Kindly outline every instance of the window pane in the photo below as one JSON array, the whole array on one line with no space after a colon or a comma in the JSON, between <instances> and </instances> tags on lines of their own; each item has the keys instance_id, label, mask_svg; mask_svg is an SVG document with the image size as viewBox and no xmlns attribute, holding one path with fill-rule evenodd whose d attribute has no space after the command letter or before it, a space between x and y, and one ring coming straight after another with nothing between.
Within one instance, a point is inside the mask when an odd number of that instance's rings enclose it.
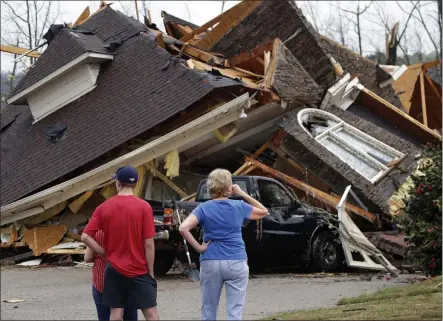
<instances>
[{"instance_id":1,"label":"window pane","mask_svg":"<svg viewBox=\"0 0 443 321\"><path fill-rule=\"evenodd\" d=\"M327 137L320 142L330 151L338 157L356 171L369 180L371 180L378 174L380 170L373 165L369 163L364 161L341 146L339 145L329 137Z\"/></svg>"},{"instance_id":2,"label":"window pane","mask_svg":"<svg viewBox=\"0 0 443 321\"><path fill-rule=\"evenodd\" d=\"M269 208L278 207L288 207L292 205L292 200L286 191L278 185L273 182L265 180L258 180L259 191L262 202L264 206Z\"/></svg>"},{"instance_id":3,"label":"window pane","mask_svg":"<svg viewBox=\"0 0 443 321\"><path fill-rule=\"evenodd\" d=\"M335 132L335 134L362 152L372 157L381 163L386 165L387 164L396 158L394 155L389 155L387 151L382 149L377 146L371 145L366 139L366 141L356 135L355 133L351 132L345 128L341 128L339 131Z\"/></svg>"}]
</instances>

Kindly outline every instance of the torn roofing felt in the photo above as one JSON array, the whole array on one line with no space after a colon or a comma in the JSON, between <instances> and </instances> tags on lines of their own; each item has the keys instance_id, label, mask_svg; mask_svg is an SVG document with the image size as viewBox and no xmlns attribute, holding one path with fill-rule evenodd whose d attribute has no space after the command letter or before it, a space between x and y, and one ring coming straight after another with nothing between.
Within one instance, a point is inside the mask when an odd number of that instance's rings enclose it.
<instances>
[{"instance_id":1,"label":"torn roofing felt","mask_svg":"<svg viewBox=\"0 0 443 321\"><path fill-rule=\"evenodd\" d=\"M105 47L105 42L95 35L76 32L67 28L64 28L59 31L46 50L20 81L14 89L12 96L17 93L22 91L36 83L40 80L87 52L90 52L104 54L111 54Z\"/></svg>"},{"instance_id":2,"label":"torn roofing felt","mask_svg":"<svg viewBox=\"0 0 443 321\"><path fill-rule=\"evenodd\" d=\"M96 159L134 137L161 123L200 100L217 87L217 81L210 81L199 72L186 68L176 59L171 60L171 55L145 35L140 33L124 41L115 51L114 60L101 69L96 88L92 91L33 124L30 109L12 105L11 113L21 108L17 118L1 135L2 166L1 171L1 206L5 205L28 195ZM108 7L90 18L86 23L89 30L94 30L97 36L115 39L116 35L123 34L133 27L133 22L127 16L125 25L122 14L116 14L113 9ZM55 124L65 124L67 128L64 138L52 143L47 139L47 128ZM57 36L62 43L66 37L71 37L67 32ZM120 26L120 32L115 28L116 23ZM45 59L45 51L40 59ZM119 20L109 19L114 16ZM51 45L55 45L56 39Z\"/></svg>"},{"instance_id":3,"label":"torn roofing felt","mask_svg":"<svg viewBox=\"0 0 443 321\"><path fill-rule=\"evenodd\" d=\"M218 52L223 54L228 58L242 53L252 49L257 46L268 42L278 37L283 42L291 38L285 45L304 68L309 75L321 86L326 89L333 85L335 81L335 75L334 70L327 53L323 48L319 36L304 16L301 10L292 1L286 0L279 1L264 1L248 15L215 43L210 50L212 52ZM295 37L290 37L297 33Z\"/></svg>"},{"instance_id":4,"label":"torn roofing felt","mask_svg":"<svg viewBox=\"0 0 443 321\"><path fill-rule=\"evenodd\" d=\"M353 190L372 213L388 213L387 202L390 197L416 168L416 161L415 157L420 151L414 144L396 135L386 131L383 127L365 120L350 112L331 106L326 111L338 117L342 120L378 140L386 144L400 152L407 155L403 161L388 175L384 177L376 184L372 184L356 171L308 134L298 122L297 115L302 108L298 108L286 115L279 124L283 130L289 134L284 140L284 145L289 154L298 161L310 171L314 172L337 194L342 193L348 185L352 185Z\"/></svg>"}]
</instances>

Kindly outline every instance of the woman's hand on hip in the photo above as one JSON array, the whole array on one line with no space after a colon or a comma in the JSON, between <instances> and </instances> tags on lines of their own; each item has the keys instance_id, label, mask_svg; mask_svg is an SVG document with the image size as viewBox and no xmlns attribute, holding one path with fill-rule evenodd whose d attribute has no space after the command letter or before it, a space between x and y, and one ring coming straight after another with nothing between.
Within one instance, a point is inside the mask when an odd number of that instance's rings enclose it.
<instances>
[{"instance_id":1,"label":"woman's hand on hip","mask_svg":"<svg viewBox=\"0 0 443 321\"><path fill-rule=\"evenodd\" d=\"M200 253L204 253L207 249L211 241L205 242L207 243L203 242L197 250Z\"/></svg>"}]
</instances>

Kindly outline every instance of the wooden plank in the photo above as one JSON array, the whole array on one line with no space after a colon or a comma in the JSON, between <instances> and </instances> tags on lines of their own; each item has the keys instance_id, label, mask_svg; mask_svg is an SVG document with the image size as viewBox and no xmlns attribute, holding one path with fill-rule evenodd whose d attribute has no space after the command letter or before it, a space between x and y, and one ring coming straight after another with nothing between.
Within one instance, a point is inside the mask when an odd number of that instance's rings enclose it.
<instances>
[{"instance_id":1,"label":"wooden plank","mask_svg":"<svg viewBox=\"0 0 443 321\"><path fill-rule=\"evenodd\" d=\"M258 161L246 156L245 159L245 163L253 164L257 168L294 187L310 195L315 199L320 201L329 206L336 208L340 201L340 198L333 196L315 188L292 177L282 173ZM347 203L346 204L346 209L351 212L355 214L363 217L373 222L376 222L377 216L360 208L360 207Z\"/></svg>"},{"instance_id":2,"label":"wooden plank","mask_svg":"<svg viewBox=\"0 0 443 321\"><path fill-rule=\"evenodd\" d=\"M160 32L156 34L155 39L158 45L161 47L165 49L165 45L163 35L164 34Z\"/></svg>"},{"instance_id":3,"label":"wooden plank","mask_svg":"<svg viewBox=\"0 0 443 321\"><path fill-rule=\"evenodd\" d=\"M0 51L18 55L22 55L28 51L30 50L28 49L26 49L12 46L6 45L0 45ZM33 51L31 52L26 54L26 56L36 58L38 58L42 55L37 51Z\"/></svg>"},{"instance_id":4,"label":"wooden plank","mask_svg":"<svg viewBox=\"0 0 443 321\"><path fill-rule=\"evenodd\" d=\"M362 90L362 92L382 104L391 111L400 116L409 122L417 128L426 133L428 137L430 136L439 140L441 140L441 135L440 135L422 124L422 123L413 118L390 103L377 95L371 91L364 87Z\"/></svg>"},{"instance_id":5,"label":"wooden plank","mask_svg":"<svg viewBox=\"0 0 443 321\"><path fill-rule=\"evenodd\" d=\"M422 69L426 70L426 71L431 68L439 66L441 63L441 61L439 60L434 60L436 61L425 62L427 63L422 63Z\"/></svg>"},{"instance_id":6,"label":"wooden plank","mask_svg":"<svg viewBox=\"0 0 443 321\"><path fill-rule=\"evenodd\" d=\"M90 10L88 5L83 11L79 17L77 19L72 25L72 28L77 26L78 25L82 24L90 15Z\"/></svg>"},{"instance_id":7,"label":"wooden plank","mask_svg":"<svg viewBox=\"0 0 443 321\"><path fill-rule=\"evenodd\" d=\"M76 214L91 196L93 195L94 191L89 190L89 191L84 192L82 195L71 202L70 202L68 206L72 213Z\"/></svg>"},{"instance_id":8,"label":"wooden plank","mask_svg":"<svg viewBox=\"0 0 443 321\"><path fill-rule=\"evenodd\" d=\"M427 72L424 72L424 75L429 84L434 92L441 101L442 99L441 88L439 91L435 85L433 80L432 80Z\"/></svg>"},{"instance_id":9,"label":"wooden plank","mask_svg":"<svg viewBox=\"0 0 443 321\"><path fill-rule=\"evenodd\" d=\"M49 248L58 244L65 234L68 229L64 226L49 226L36 228L30 230L26 230L23 237L23 242L27 243L29 247L33 250L33 255L38 256Z\"/></svg>"},{"instance_id":10,"label":"wooden plank","mask_svg":"<svg viewBox=\"0 0 443 321\"><path fill-rule=\"evenodd\" d=\"M251 156L254 160L255 159L268 148L271 144L271 140L266 141L257 151L253 152L255 153Z\"/></svg>"},{"instance_id":11,"label":"wooden plank","mask_svg":"<svg viewBox=\"0 0 443 321\"><path fill-rule=\"evenodd\" d=\"M271 52L269 51L265 51L264 56L264 75L268 74L267 73L268 68L269 68L271 57Z\"/></svg>"},{"instance_id":12,"label":"wooden plank","mask_svg":"<svg viewBox=\"0 0 443 321\"><path fill-rule=\"evenodd\" d=\"M49 254L84 254L86 253L86 249L80 248L76 248L74 249L48 249L42 252L42 253Z\"/></svg>"},{"instance_id":13,"label":"wooden plank","mask_svg":"<svg viewBox=\"0 0 443 321\"><path fill-rule=\"evenodd\" d=\"M82 242L81 241L81 236L72 232L68 231L66 232L66 236L74 240Z\"/></svg>"},{"instance_id":14,"label":"wooden plank","mask_svg":"<svg viewBox=\"0 0 443 321\"><path fill-rule=\"evenodd\" d=\"M186 43L182 49L184 54L185 54L193 58L196 58L205 62L205 63L209 63L211 60L217 65L222 66L226 63L224 63L224 59L211 54L201 50L191 45L187 44Z\"/></svg>"},{"instance_id":15,"label":"wooden plank","mask_svg":"<svg viewBox=\"0 0 443 321\"><path fill-rule=\"evenodd\" d=\"M193 32L179 39L181 41L186 42L190 39L194 37L194 35L197 35L202 33L206 31L211 27L217 23L219 23L225 16L229 15L238 11L238 7L244 2L241 2L235 6L223 12L219 15L215 17L201 26L193 30ZM243 1L246 2L248 1Z\"/></svg>"},{"instance_id":16,"label":"wooden plank","mask_svg":"<svg viewBox=\"0 0 443 321\"><path fill-rule=\"evenodd\" d=\"M423 70L421 70L420 75L420 91L421 95L422 111L423 123L427 128L428 126L427 112L426 103L425 90L424 83L424 79Z\"/></svg>"},{"instance_id":17,"label":"wooden plank","mask_svg":"<svg viewBox=\"0 0 443 321\"><path fill-rule=\"evenodd\" d=\"M228 67L233 67L238 65L249 60L258 58L263 62L262 56L263 58L265 51L272 51L274 44L274 40L272 40L263 45L259 46L249 51L233 57L229 58L226 62L225 66Z\"/></svg>"},{"instance_id":18,"label":"wooden plank","mask_svg":"<svg viewBox=\"0 0 443 321\"><path fill-rule=\"evenodd\" d=\"M261 1L243 1L238 4L229 10L223 13L220 21L212 30L205 34L203 38L197 45L200 49L205 50L210 50L215 43L219 41L222 37L236 26L247 16L256 8L263 2Z\"/></svg>"},{"instance_id":19,"label":"wooden plank","mask_svg":"<svg viewBox=\"0 0 443 321\"><path fill-rule=\"evenodd\" d=\"M168 178L155 168L153 168L155 174L155 176L156 176L161 180L169 187L175 191L181 198L183 198L187 196L187 193L186 193L175 184ZM145 165L148 167L152 168L150 165Z\"/></svg>"}]
</instances>

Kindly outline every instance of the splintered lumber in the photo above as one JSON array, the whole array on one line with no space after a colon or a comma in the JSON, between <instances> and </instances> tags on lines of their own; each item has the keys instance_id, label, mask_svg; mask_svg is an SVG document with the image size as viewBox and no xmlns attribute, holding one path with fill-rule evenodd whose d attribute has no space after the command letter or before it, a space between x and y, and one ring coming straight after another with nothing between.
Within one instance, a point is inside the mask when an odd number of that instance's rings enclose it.
<instances>
[{"instance_id":1,"label":"splintered lumber","mask_svg":"<svg viewBox=\"0 0 443 321\"><path fill-rule=\"evenodd\" d=\"M157 43L160 47L165 48L164 38L163 37L163 33L160 32L156 34L155 39Z\"/></svg>"},{"instance_id":2,"label":"splintered lumber","mask_svg":"<svg viewBox=\"0 0 443 321\"><path fill-rule=\"evenodd\" d=\"M82 195L71 202L68 206L72 213L76 214L86 202L93 194L94 191L87 191L82 194Z\"/></svg>"},{"instance_id":3,"label":"splintered lumber","mask_svg":"<svg viewBox=\"0 0 443 321\"><path fill-rule=\"evenodd\" d=\"M256 8L263 2L261 1L243 1L238 4L229 10L228 10L222 14L222 18L220 19L218 24L210 31L205 34L203 38L197 45L200 49L205 50L210 50L213 46L216 43L228 32L236 26L247 16Z\"/></svg>"},{"instance_id":4,"label":"splintered lumber","mask_svg":"<svg viewBox=\"0 0 443 321\"><path fill-rule=\"evenodd\" d=\"M282 43L280 39L276 38L274 41L273 46L271 58L267 68L264 69L266 69L265 80L264 84L266 89L271 89L274 71L280 46L282 45ZM266 60L265 62L265 67L266 65Z\"/></svg>"},{"instance_id":5,"label":"splintered lumber","mask_svg":"<svg viewBox=\"0 0 443 321\"><path fill-rule=\"evenodd\" d=\"M58 244L65 234L68 229L64 226L49 226L36 228L30 230L26 230L23 237L23 242L28 244L29 248L33 250L33 255L38 256L51 247Z\"/></svg>"},{"instance_id":6,"label":"splintered lumber","mask_svg":"<svg viewBox=\"0 0 443 321\"><path fill-rule=\"evenodd\" d=\"M421 94L422 112L423 123L427 128L428 126L427 112L426 103L425 93L424 78L424 74L423 70L421 70L420 75L420 90Z\"/></svg>"},{"instance_id":7,"label":"splintered lumber","mask_svg":"<svg viewBox=\"0 0 443 321\"><path fill-rule=\"evenodd\" d=\"M258 46L251 50L230 58L226 61L225 66L228 67L234 67L248 61L252 59L260 59L263 65L264 63L263 59L265 51L272 51L274 47L274 41L276 40L272 40L263 45Z\"/></svg>"},{"instance_id":8,"label":"splintered lumber","mask_svg":"<svg viewBox=\"0 0 443 321\"><path fill-rule=\"evenodd\" d=\"M168 186L172 189L182 198L186 197L187 195L186 193L175 184L168 178L155 168L154 168L149 165L145 165L150 168L154 171L155 176L159 178L161 180Z\"/></svg>"},{"instance_id":9,"label":"splintered lumber","mask_svg":"<svg viewBox=\"0 0 443 321\"><path fill-rule=\"evenodd\" d=\"M18 55L22 55L26 53L29 49L26 49L12 46L6 45L0 45L0 49L2 52L6 52ZM35 58L39 58L41 54L37 51L33 51L28 53L26 55L26 56Z\"/></svg>"},{"instance_id":10,"label":"splintered lumber","mask_svg":"<svg viewBox=\"0 0 443 321\"><path fill-rule=\"evenodd\" d=\"M201 50L187 43L182 47L182 52L190 57L199 59L207 63L212 63L219 66L223 66L224 64L224 59L221 58L204 51Z\"/></svg>"},{"instance_id":11,"label":"splintered lumber","mask_svg":"<svg viewBox=\"0 0 443 321\"><path fill-rule=\"evenodd\" d=\"M209 21L201 26L195 29L189 34L181 38L180 41L186 42L191 39L196 35L200 34L207 31L208 29L217 23L219 23L224 17L237 14L243 9L244 9L244 5L242 5L239 10L239 5L240 5L247 2L257 2L261 3L261 1L243 1L237 5L223 12L219 15Z\"/></svg>"},{"instance_id":12,"label":"splintered lumber","mask_svg":"<svg viewBox=\"0 0 443 321\"><path fill-rule=\"evenodd\" d=\"M72 27L74 27L81 24L82 23L90 16L90 10L88 5L77 19L72 25Z\"/></svg>"},{"instance_id":13,"label":"splintered lumber","mask_svg":"<svg viewBox=\"0 0 443 321\"><path fill-rule=\"evenodd\" d=\"M333 208L336 208L340 201L340 198L333 196L315 188L305 183L285 174L278 171L250 157L246 156L245 161L246 166L253 165L264 172L269 174L280 180L306 193L312 198L317 200ZM346 204L346 210L370 220L375 223L377 222L377 216L360 208L360 207L347 203Z\"/></svg>"}]
</instances>

